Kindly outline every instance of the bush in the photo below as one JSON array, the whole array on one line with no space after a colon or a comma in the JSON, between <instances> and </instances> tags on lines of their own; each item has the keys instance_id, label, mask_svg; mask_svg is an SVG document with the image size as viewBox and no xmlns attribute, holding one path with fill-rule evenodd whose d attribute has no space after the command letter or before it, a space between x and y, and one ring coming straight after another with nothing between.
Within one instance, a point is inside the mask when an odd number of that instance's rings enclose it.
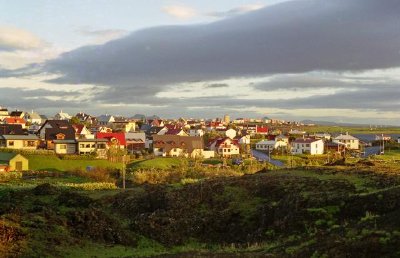
<instances>
[{"instance_id":1,"label":"bush","mask_svg":"<svg viewBox=\"0 0 400 258\"><path fill-rule=\"evenodd\" d=\"M68 187L80 190L85 190L89 191L96 190L106 190L117 189L116 185L114 183L102 182L94 182L90 183L64 183L59 185L61 186Z\"/></svg>"},{"instance_id":2,"label":"bush","mask_svg":"<svg viewBox=\"0 0 400 258\"><path fill-rule=\"evenodd\" d=\"M22 173L20 172L0 172L0 180L1 182L5 182L10 181L16 179L21 179L22 177Z\"/></svg>"},{"instance_id":3,"label":"bush","mask_svg":"<svg viewBox=\"0 0 400 258\"><path fill-rule=\"evenodd\" d=\"M118 172L114 169L104 168L101 168L97 167L89 171L77 170L70 172L69 173L69 174L77 176L91 179L98 182L110 182L115 183L118 176Z\"/></svg>"}]
</instances>

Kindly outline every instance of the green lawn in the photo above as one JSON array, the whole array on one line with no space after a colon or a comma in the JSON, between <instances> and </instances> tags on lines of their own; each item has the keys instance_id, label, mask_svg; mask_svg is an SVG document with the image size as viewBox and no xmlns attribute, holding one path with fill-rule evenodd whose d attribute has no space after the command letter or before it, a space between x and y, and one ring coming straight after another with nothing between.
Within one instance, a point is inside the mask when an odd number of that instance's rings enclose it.
<instances>
[{"instance_id":1,"label":"green lawn","mask_svg":"<svg viewBox=\"0 0 400 258\"><path fill-rule=\"evenodd\" d=\"M164 169L162 170L169 169L175 167L180 167L186 164L187 160L180 158L159 157L159 158L150 159L146 160L142 160L134 161L127 166L132 170L147 169Z\"/></svg>"},{"instance_id":2,"label":"green lawn","mask_svg":"<svg viewBox=\"0 0 400 258\"><path fill-rule=\"evenodd\" d=\"M105 168L121 168L122 165L118 163L112 163L107 160L88 160L84 159L80 160L62 160L55 156L43 155L26 155L29 160L29 166L30 170L37 170L44 171L42 170L53 171L68 171L80 169L85 169L89 166Z\"/></svg>"}]
</instances>

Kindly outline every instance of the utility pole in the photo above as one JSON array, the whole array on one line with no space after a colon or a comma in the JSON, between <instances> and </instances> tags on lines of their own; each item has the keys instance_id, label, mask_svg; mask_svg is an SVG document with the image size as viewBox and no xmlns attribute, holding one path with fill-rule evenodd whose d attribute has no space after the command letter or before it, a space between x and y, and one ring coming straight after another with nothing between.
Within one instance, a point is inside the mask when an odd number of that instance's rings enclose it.
<instances>
[{"instance_id":1,"label":"utility pole","mask_svg":"<svg viewBox=\"0 0 400 258\"><path fill-rule=\"evenodd\" d=\"M122 185L123 183L123 188L125 191L126 185L126 168L125 159L126 155L124 154L122 157L122 174L123 180Z\"/></svg>"},{"instance_id":2,"label":"utility pole","mask_svg":"<svg viewBox=\"0 0 400 258\"><path fill-rule=\"evenodd\" d=\"M384 146L384 136L382 133L382 149L381 154L384 154L385 151Z\"/></svg>"}]
</instances>

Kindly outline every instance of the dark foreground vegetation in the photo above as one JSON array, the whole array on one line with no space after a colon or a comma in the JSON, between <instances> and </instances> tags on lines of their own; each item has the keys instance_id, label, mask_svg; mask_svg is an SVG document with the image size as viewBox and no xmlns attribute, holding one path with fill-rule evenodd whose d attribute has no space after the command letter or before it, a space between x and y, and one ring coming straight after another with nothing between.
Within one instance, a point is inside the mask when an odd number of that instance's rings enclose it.
<instances>
[{"instance_id":1,"label":"dark foreground vegetation","mask_svg":"<svg viewBox=\"0 0 400 258\"><path fill-rule=\"evenodd\" d=\"M46 184L39 185L34 188L2 188L0 194L0 254L6 257L128 257L149 256L172 257L398 257L400 253L400 179L395 171L371 163L365 164L361 163L348 167L325 167L297 170L264 171L251 175L203 180L188 184L160 185L141 185L125 191L119 190L84 191Z\"/></svg>"}]
</instances>

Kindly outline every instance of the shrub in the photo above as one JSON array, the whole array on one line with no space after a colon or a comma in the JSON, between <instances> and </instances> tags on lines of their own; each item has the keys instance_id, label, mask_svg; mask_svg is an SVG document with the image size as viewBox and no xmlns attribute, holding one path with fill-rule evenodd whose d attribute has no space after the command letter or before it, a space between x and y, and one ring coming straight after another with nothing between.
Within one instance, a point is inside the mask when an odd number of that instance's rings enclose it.
<instances>
[{"instance_id":1,"label":"shrub","mask_svg":"<svg viewBox=\"0 0 400 258\"><path fill-rule=\"evenodd\" d=\"M116 185L114 183L102 182L94 182L90 183L64 183L59 185L61 186L68 187L80 190L86 190L90 191L95 190L106 190L117 189Z\"/></svg>"},{"instance_id":2,"label":"shrub","mask_svg":"<svg viewBox=\"0 0 400 258\"><path fill-rule=\"evenodd\" d=\"M101 168L97 167L89 171L77 170L70 172L69 173L69 174L77 176L91 179L98 182L110 182L115 183L116 180L118 176L118 172L114 169L106 168Z\"/></svg>"},{"instance_id":3,"label":"shrub","mask_svg":"<svg viewBox=\"0 0 400 258\"><path fill-rule=\"evenodd\" d=\"M12 181L10 180L18 179L22 178L22 173L20 172L0 172L0 181L3 182Z\"/></svg>"}]
</instances>

